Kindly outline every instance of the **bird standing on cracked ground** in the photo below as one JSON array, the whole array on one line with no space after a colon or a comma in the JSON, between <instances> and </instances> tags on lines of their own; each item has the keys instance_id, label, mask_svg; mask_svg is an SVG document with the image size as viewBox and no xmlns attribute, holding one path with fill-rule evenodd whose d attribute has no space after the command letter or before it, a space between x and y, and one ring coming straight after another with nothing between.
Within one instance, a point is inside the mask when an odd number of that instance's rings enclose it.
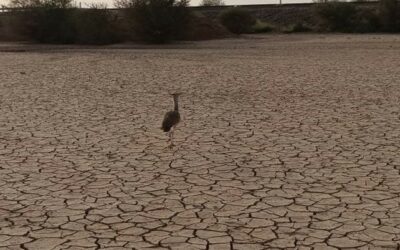
<instances>
[{"instance_id":1,"label":"bird standing on cracked ground","mask_svg":"<svg viewBox=\"0 0 400 250\"><path fill-rule=\"evenodd\" d=\"M170 145L168 146L171 148L174 146L173 141L173 133L175 128L180 121L181 119L179 111L179 108L178 99L181 94L182 93L174 93L173 95L172 93L174 104L174 110L166 113L164 119L162 123L162 129L163 131L168 133Z\"/></svg>"}]
</instances>

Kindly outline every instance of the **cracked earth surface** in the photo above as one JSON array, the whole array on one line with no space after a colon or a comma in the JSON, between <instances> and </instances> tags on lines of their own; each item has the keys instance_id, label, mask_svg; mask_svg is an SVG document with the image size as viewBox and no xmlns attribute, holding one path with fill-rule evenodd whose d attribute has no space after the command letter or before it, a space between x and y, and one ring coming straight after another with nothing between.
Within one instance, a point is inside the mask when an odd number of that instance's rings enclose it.
<instances>
[{"instance_id":1,"label":"cracked earth surface","mask_svg":"<svg viewBox=\"0 0 400 250\"><path fill-rule=\"evenodd\" d=\"M205 249L214 250L237 249L400 249L400 158L399 154L400 116L400 36L296 35L278 35L274 36L183 44L182 48L152 49L114 49L62 50L49 52L1 53L0 111L0 249ZM183 121L175 133L177 146L173 150L167 149L167 138L160 128L163 114L173 106L167 92L182 91L181 105Z\"/></svg>"}]
</instances>

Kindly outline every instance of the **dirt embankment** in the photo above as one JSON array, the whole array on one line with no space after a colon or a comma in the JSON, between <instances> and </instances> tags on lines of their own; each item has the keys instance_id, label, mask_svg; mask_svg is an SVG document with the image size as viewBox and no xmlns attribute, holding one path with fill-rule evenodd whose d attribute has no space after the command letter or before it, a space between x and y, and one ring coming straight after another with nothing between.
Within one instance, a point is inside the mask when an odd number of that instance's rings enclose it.
<instances>
[{"instance_id":1,"label":"dirt embankment","mask_svg":"<svg viewBox=\"0 0 400 250\"><path fill-rule=\"evenodd\" d=\"M280 5L276 4L260 5L248 5L242 6L251 12L254 16L262 20L278 25L286 25L304 22L304 23L315 24L315 18L313 14L313 10L315 5L314 3L308 3L304 4L286 4ZM193 7L194 10L199 12L208 17L216 18L222 10L233 6L213 6L211 7ZM377 7L378 2L359 2L354 4L362 8L372 8Z\"/></svg>"}]
</instances>

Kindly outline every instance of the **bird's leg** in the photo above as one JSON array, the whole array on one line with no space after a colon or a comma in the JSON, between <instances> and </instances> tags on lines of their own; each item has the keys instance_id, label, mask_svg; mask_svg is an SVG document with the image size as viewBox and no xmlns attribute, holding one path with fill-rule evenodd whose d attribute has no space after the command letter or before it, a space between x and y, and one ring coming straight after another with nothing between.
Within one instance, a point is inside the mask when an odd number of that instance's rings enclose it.
<instances>
[{"instance_id":1,"label":"bird's leg","mask_svg":"<svg viewBox=\"0 0 400 250\"><path fill-rule=\"evenodd\" d=\"M173 141L173 140L174 126L173 128L172 126L169 136L170 134L170 143L169 147L172 148L174 146Z\"/></svg>"},{"instance_id":2,"label":"bird's leg","mask_svg":"<svg viewBox=\"0 0 400 250\"><path fill-rule=\"evenodd\" d=\"M166 133L168 137L167 144L168 142L168 146L165 148L171 148L171 144L172 140L171 137L172 139L171 135L171 131L170 131Z\"/></svg>"},{"instance_id":3,"label":"bird's leg","mask_svg":"<svg viewBox=\"0 0 400 250\"><path fill-rule=\"evenodd\" d=\"M169 143L171 139L170 131L166 133L168 137L167 143L168 142Z\"/></svg>"}]
</instances>

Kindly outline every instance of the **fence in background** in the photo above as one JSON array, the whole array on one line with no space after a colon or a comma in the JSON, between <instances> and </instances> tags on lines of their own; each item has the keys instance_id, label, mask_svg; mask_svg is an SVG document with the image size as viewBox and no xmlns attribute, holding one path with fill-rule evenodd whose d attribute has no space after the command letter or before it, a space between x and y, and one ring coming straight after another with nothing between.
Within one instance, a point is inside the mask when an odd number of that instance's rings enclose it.
<instances>
[{"instance_id":1,"label":"fence in background","mask_svg":"<svg viewBox=\"0 0 400 250\"><path fill-rule=\"evenodd\" d=\"M290 7L300 7L298 8L311 6L315 4L314 2L306 3L287 3L280 1L282 0L277 0L277 3L265 4L240 5L234 5L212 6L190 6L191 9L203 12L221 11L223 9L236 6L240 6L249 9L253 10L256 9L261 9L275 7L283 6ZM16 10L24 10L27 8L12 8L2 5L4 6L0 6L0 13L11 12L9 11ZM373 5L378 3L379 1L377 0L373 0L375 1L354 1L354 4L361 5ZM117 10L119 9L113 8L109 8L113 10ZM81 8L82 6L83 5L76 5Z\"/></svg>"}]
</instances>

